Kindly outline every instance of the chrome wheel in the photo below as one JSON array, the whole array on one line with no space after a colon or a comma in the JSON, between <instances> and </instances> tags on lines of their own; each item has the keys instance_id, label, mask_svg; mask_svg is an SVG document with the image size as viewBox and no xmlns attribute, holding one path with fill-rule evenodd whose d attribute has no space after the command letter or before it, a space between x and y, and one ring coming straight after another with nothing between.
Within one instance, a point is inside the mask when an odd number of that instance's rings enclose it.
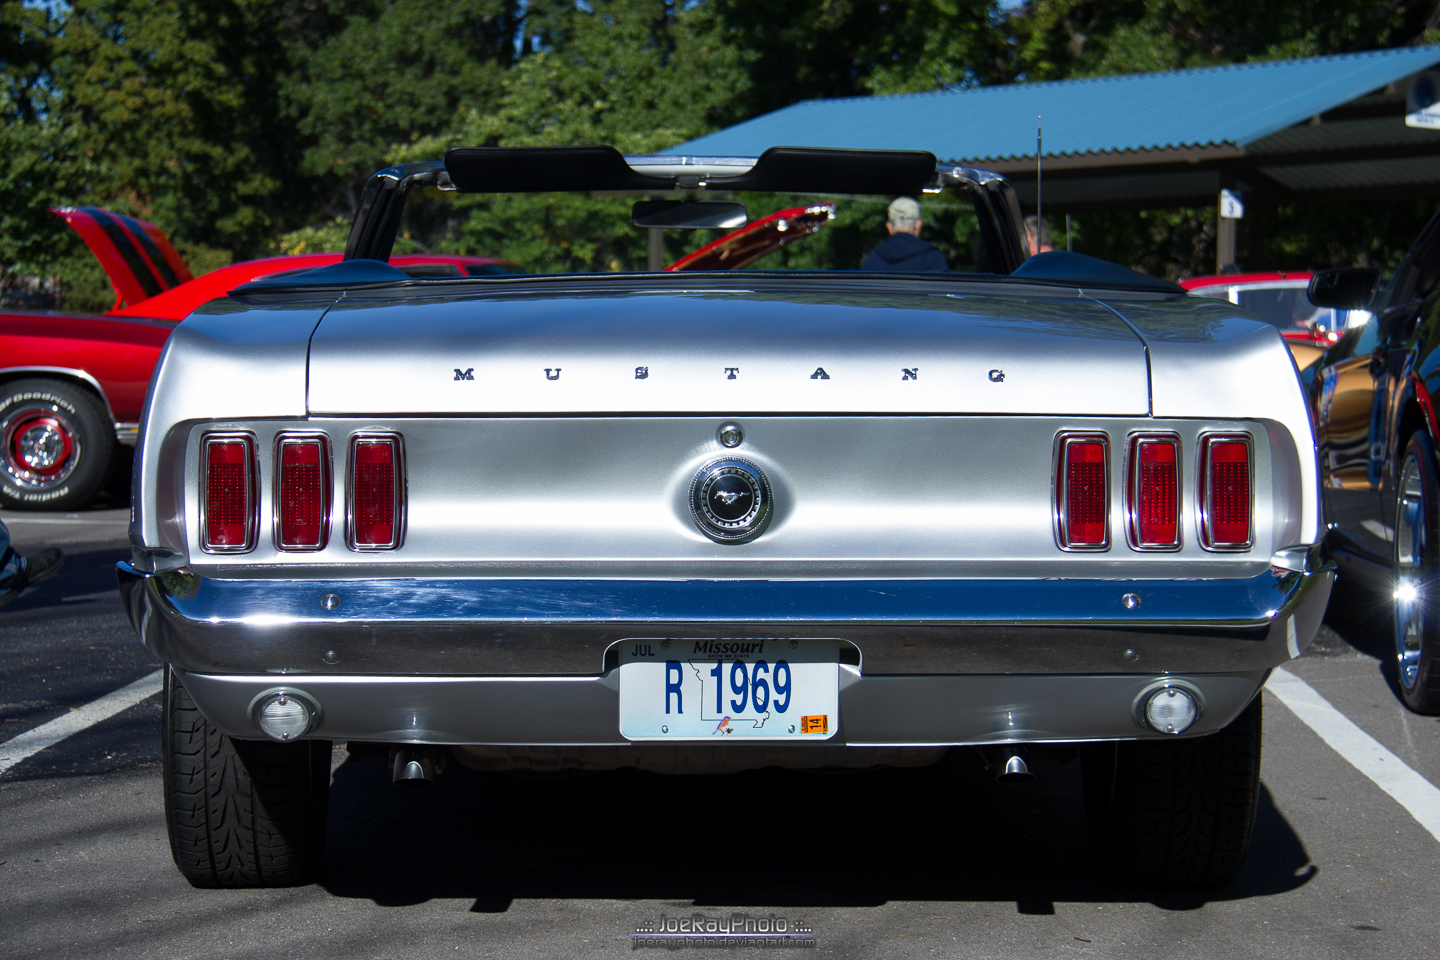
<instances>
[{"instance_id":1,"label":"chrome wheel","mask_svg":"<svg viewBox=\"0 0 1440 960\"><path fill-rule=\"evenodd\" d=\"M1394 592L1394 620L1398 692L1409 709L1422 714L1440 714L1440 600L1440 535L1436 535L1440 517L1440 477L1434 443L1425 430L1415 432L1407 444L1395 485Z\"/></svg>"},{"instance_id":2,"label":"chrome wheel","mask_svg":"<svg viewBox=\"0 0 1440 960\"><path fill-rule=\"evenodd\" d=\"M1401 685L1412 690L1418 680L1429 585L1426 567L1427 537L1427 522L1425 498L1425 480L1418 458L1413 453L1405 460L1397 490L1396 543L1396 570L1394 596L1394 615L1398 673Z\"/></svg>"},{"instance_id":3,"label":"chrome wheel","mask_svg":"<svg viewBox=\"0 0 1440 960\"><path fill-rule=\"evenodd\" d=\"M1413 688L1420 673L1420 642L1424 635L1424 601L1426 569L1426 490L1418 459L1413 454L1405 459L1395 500L1395 656L1400 673L1400 681L1406 688Z\"/></svg>"},{"instance_id":4,"label":"chrome wheel","mask_svg":"<svg viewBox=\"0 0 1440 960\"><path fill-rule=\"evenodd\" d=\"M80 432L67 414L56 404L39 402L23 404L11 410L0 424L0 435L3 439L3 467L8 479L23 491L41 492L63 485L74 471L81 458Z\"/></svg>"}]
</instances>

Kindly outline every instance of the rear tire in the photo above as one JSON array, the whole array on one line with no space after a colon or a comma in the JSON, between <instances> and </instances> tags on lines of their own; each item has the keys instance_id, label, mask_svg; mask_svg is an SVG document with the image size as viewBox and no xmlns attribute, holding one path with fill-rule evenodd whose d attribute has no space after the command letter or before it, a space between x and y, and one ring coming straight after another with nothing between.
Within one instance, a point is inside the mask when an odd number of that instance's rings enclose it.
<instances>
[{"instance_id":1,"label":"rear tire","mask_svg":"<svg viewBox=\"0 0 1440 960\"><path fill-rule=\"evenodd\" d=\"M1423 714L1440 714L1440 621L1440 481L1434 447L1428 435L1423 430L1413 434L1406 446L1396 490L1394 585L1393 597L1397 672L1402 699L1411 710Z\"/></svg>"},{"instance_id":2,"label":"rear tire","mask_svg":"<svg viewBox=\"0 0 1440 960\"><path fill-rule=\"evenodd\" d=\"M1208 736L1185 739L1143 740L1082 746L1082 771L1093 852L1103 872L1119 882L1146 887L1187 888L1216 888L1231 882L1246 856L1255 818L1261 753L1262 700L1259 695L1227 728Z\"/></svg>"},{"instance_id":3,"label":"rear tire","mask_svg":"<svg viewBox=\"0 0 1440 960\"><path fill-rule=\"evenodd\" d=\"M172 857L181 872L194 887L225 888L293 886L308 882L323 854L330 775L330 741L304 740L293 743L236 740L220 732L204 718L173 671L167 667L164 686L163 734L165 807Z\"/></svg>"},{"instance_id":4,"label":"rear tire","mask_svg":"<svg viewBox=\"0 0 1440 960\"><path fill-rule=\"evenodd\" d=\"M106 481L116 445L114 429L99 398L86 389L61 380L29 379L0 384L0 507L18 510L73 510L87 505Z\"/></svg>"}]
</instances>

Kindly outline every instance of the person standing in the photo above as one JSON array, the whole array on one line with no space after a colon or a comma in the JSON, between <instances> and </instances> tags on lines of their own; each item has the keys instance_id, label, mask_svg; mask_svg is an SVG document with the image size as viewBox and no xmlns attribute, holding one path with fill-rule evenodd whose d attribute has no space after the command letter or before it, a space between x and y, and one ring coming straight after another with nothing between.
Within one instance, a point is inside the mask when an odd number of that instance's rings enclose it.
<instances>
[{"instance_id":1,"label":"person standing","mask_svg":"<svg viewBox=\"0 0 1440 960\"><path fill-rule=\"evenodd\" d=\"M908 197L899 197L889 205L886 228L890 236L871 251L863 260L860 270L874 272L948 272L948 266L941 251L919 236L923 223L917 201Z\"/></svg>"},{"instance_id":2,"label":"person standing","mask_svg":"<svg viewBox=\"0 0 1440 960\"><path fill-rule=\"evenodd\" d=\"M8 529L0 520L0 608L12 601L27 587L41 582L55 575L64 564L64 554L57 548L48 548L28 558L21 555L11 547Z\"/></svg>"}]
</instances>

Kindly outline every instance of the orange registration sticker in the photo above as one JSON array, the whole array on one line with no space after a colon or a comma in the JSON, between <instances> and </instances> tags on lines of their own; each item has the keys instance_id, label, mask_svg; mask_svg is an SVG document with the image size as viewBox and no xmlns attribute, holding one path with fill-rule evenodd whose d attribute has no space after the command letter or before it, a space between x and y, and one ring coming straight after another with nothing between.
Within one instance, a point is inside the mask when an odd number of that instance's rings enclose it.
<instances>
[{"instance_id":1,"label":"orange registration sticker","mask_svg":"<svg viewBox=\"0 0 1440 960\"><path fill-rule=\"evenodd\" d=\"M804 734L809 734L813 733L828 734L828 715L811 715L801 717L800 731Z\"/></svg>"}]
</instances>

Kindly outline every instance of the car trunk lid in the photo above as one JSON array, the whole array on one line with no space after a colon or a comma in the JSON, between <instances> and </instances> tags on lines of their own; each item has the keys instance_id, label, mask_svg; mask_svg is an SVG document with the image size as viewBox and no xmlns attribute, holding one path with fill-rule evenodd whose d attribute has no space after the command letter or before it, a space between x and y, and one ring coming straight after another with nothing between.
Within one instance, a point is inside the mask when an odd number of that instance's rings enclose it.
<instances>
[{"instance_id":1,"label":"car trunk lid","mask_svg":"<svg viewBox=\"0 0 1440 960\"><path fill-rule=\"evenodd\" d=\"M1113 311L1084 298L854 291L666 290L650 292L425 297L405 300L342 300L327 313L311 340L308 408L315 415L395 414L893 413L1147 415L1150 405L1144 345Z\"/></svg>"}]
</instances>

